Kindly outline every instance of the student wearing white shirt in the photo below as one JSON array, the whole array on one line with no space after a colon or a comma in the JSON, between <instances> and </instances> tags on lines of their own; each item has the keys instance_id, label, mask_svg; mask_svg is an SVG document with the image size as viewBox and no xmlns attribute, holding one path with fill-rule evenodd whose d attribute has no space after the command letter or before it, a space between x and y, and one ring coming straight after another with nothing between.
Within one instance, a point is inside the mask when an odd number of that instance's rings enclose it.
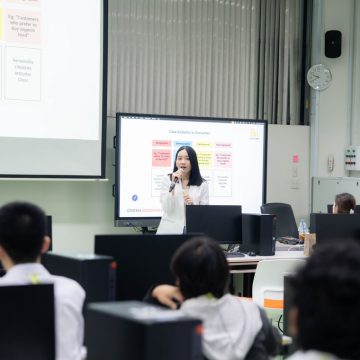
<instances>
[{"instance_id":1,"label":"student wearing white shirt","mask_svg":"<svg viewBox=\"0 0 360 360\"><path fill-rule=\"evenodd\" d=\"M209 191L207 182L202 177L200 173L196 152L191 146L182 146L176 151L173 173L166 175L163 179L161 187L160 201L162 205L163 215L156 234L183 234L185 225L185 211L186 205L209 205Z\"/></svg>"},{"instance_id":2,"label":"student wearing white shirt","mask_svg":"<svg viewBox=\"0 0 360 360\"><path fill-rule=\"evenodd\" d=\"M280 344L280 337L278 332L270 323L263 310L253 303L226 293L229 276L228 264L223 251L216 242L207 237L194 237L181 245L175 253L171 261L171 269L177 280L178 286L166 285L159 285L151 289L147 295L144 301L164 305L174 309L180 306L179 311L185 315L201 319L203 323L204 331L202 337L202 351L205 359L210 360L267 360L278 353Z\"/></svg>"},{"instance_id":3,"label":"student wearing white shirt","mask_svg":"<svg viewBox=\"0 0 360 360\"><path fill-rule=\"evenodd\" d=\"M354 242L346 241L340 241L322 245L317 247L305 266L295 276L290 279L290 286L292 291L293 305L289 313L289 328L291 333L295 338L300 350L287 359L292 360L334 360L339 359L356 360L360 359L360 245Z\"/></svg>"},{"instance_id":4,"label":"student wearing white shirt","mask_svg":"<svg viewBox=\"0 0 360 360\"><path fill-rule=\"evenodd\" d=\"M40 263L41 254L48 250L50 243L50 238L45 233L46 218L44 212L36 206L29 203L13 202L0 208L0 260L7 273L0 280L0 286L28 284L35 283L54 284L55 312L56 360L78 360L82 358L82 352L84 325L82 310L85 297L85 293L81 286L73 280L64 277L51 275Z\"/></svg>"}]
</instances>

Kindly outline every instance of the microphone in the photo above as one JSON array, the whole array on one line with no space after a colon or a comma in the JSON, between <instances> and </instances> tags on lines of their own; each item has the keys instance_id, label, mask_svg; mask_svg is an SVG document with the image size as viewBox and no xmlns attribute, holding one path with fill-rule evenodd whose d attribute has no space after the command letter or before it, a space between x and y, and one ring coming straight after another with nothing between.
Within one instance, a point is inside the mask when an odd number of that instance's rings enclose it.
<instances>
[{"instance_id":1,"label":"microphone","mask_svg":"<svg viewBox=\"0 0 360 360\"><path fill-rule=\"evenodd\" d=\"M174 188L176 184L177 183L179 182L179 178L177 177L175 177L171 182L169 189L169 192L171 192ZM180 171L178 172L183 173L183 171L181 168L177 170Z\"/></svg>"}]
</instances>

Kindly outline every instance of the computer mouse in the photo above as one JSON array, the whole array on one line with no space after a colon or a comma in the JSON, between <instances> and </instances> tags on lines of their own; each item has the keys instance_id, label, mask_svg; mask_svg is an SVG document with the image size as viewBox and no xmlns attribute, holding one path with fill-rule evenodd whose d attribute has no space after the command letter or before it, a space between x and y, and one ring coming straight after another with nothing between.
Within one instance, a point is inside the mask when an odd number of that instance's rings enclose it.
<instances>
[{"instance_id":1,"label":"computer mouse","mask_svg":"<svg viewBox=\"0 0 360 360\"><path fill-rule=\"evenodd\" d=\"M256 253L252 251L250 251L249 253L248 251L248 256L256 256Z\"/></svg>"}]
</instances>

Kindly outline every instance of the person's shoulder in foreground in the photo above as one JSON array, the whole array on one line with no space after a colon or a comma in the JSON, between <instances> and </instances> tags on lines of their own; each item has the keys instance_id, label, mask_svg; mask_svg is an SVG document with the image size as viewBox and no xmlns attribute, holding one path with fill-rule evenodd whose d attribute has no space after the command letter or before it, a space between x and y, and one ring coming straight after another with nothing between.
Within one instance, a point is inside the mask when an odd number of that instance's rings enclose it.
<instances>
[{"instance_id":1,"label":"person's shoulder in foreground","mask_svg":"<svg viewBox=\"0 0 360 360\"><path fill-rule=\"evenodd\" d=\"M171 262L171 268L177 280L178 286L160 285L151 290L152 300L156 300L172 308L176 308L177 304L181 304L180 311L185 314L202 320L204 327L204 332L202 340L203 353L207 359L215 360L238 359L268 359L270 355L275 355L279 349L280 337L277 331L269 323L266 317L255 304L238 298L226 293L226 289L228 285L229 269L224 253L216 242L206 237L196 237L185 242L175 253Z\"/></svg>"},{"instance_id":2,"label":"person's shoulder in foreground","mask_svg":"<svg viewBox=\"0 0 360 360\"><path fill-rule=\"evenodd\" d=\"M360 359L360 260L360 244L348 240L346 241L334 242L317 247L313 254L308 260L305 266L294 276L289 279L293 295L293 303L289 313L289 325L291 333L295 338L300 350L293 355L289 360L306 359L339 359L356 360Z\"/></svg>"},{"instance_id":3,"label":"person's shoulder in foreground","mask_svg":"<svg viewBox=\"0 0 360 360\"><path fill-rule=\"evenodd\" d=\"M42 253L48 250L51 239L45 235L46 223L45 213L38 207L30 203L18 202L13 202L0 207L0 260L7 273L0 280L0 286L11 285L50 283L54 284L55 316L56 331L56 358L70 360L80 359L82 350L84 325L82 310L85 297L85 293L81 286L73 280L64 277L51 275L40 262Z\"/></svg>"}]
</instances>

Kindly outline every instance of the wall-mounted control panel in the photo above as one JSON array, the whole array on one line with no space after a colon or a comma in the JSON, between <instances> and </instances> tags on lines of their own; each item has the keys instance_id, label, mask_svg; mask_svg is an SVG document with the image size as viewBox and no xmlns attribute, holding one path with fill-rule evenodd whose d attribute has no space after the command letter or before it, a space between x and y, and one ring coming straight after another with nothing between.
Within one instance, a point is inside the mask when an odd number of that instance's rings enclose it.
<instances>
[{"instance_id":1,"label":"wall-mounted control panel","mask_svg":"<svg viewBox=\"0 0 360 360\"><path fill-rule=\"evenodd\" d=\"M348 170L356 170L354 171L360 170L360 146L350 146L345 148L345 169Z\"/></svg>"}]
</instances>

